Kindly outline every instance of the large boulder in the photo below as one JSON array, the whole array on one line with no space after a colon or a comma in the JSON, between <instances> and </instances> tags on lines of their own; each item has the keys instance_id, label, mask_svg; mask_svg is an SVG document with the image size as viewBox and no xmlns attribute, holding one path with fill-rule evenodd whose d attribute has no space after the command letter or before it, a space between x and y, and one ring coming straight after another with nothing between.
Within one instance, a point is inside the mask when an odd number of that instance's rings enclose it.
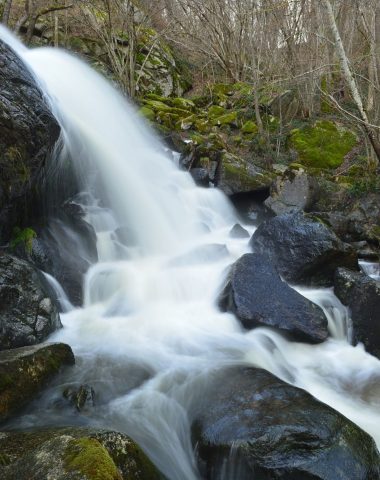
<instances>
[{"instance_id":1,"label":"large boulder","mask_svg":"<svg viewBox=\"0 0 380 480\"><path fill-rule=\"evenodd\" d=\"M299 211L310 211L317 198L318 192L318 184L315 178L309 175L302 170L287 170L283 176L277 177L276 181L272 184L270 196L264 203L271 211L277 215Z\"/></svg>"},{"instance_id":2,"label":"large boulder","mask_svg":"<svg viewBox=\"0 0 380 480\"><path fill-rule=\"evenodd\" d=\"M260 254L245 254L233 265L229 274L226 285L218 301L222 309L233 312L240 320L245 328L250 329L259 326L275 327L299 340L316 343L326 340L328 334L326 317L320 308L291 288L286 283L282 281L276 270L266 257Z\"/></svg>"},{"instance_id":3,"label":"large boulder","mask_svg":"<svg viewBox=\"0 0 380 480\"><path fill-rule=\"evenodd\" d=\"M334 292L344 305L348 306L351 312L352 328L352 340L354 344L361 342L365 345L367 351L372 354L380 358L380 282L375 280L363 273L359 272L354 272L344 268L340 268L336 270Z\"/></svg>"},{"instance_id":4,"label":"large boulder","mask_svg":"<svg viewBox=\"0 0 380 480\"><path fill-rule=\"evenodd\" d=\"M222 372L209 382L208 392L204 396L201 413L197 414L193 427L193 441L199 457L199 465L203 479L211 480L225 478L248 480L253 478L269 480L279 479L284 480L372 480L380 478L380 458L373 439L345 417L319 401L303 390L289 385L263 370L237 367Z\"/></svg>"},{"instance_id":5,"label":"large boulder","mask_svg":"<svg viewBox=\"0 0 380 480\"><path fill-rule=\"evenodd\" d=\"M36 344L43 341L49 334L62 327L57 308L50 295L50 289L44 276L29 263L25 261L5 253L0 253L0 350Z\"/></svg>"},{"instance_id":6,"label":"large boulder","mask_svg":"<svg viewBox=\"0 0 380 480\"><path fill-rule=\"evenodd\" d=\"M74 356L72 350L68 345L61 343L53 343L27 347L23 347L11 350L5 350L0 352L0 421L4 421L22 408L34 398L59 371L62 366L74 364Z\"/></svg>"},{"instance_id":7,"label":"large boulder","mask_svg":"<svg viewBox=\"0 0 380 480\"><path fill-rule=\"evenodd\" d=\"M326 225L317 219L300 213L291 214L284 214L263 222L254 233L250 241L251 246L255 252L268 255L270 259L274 264L282 277L289 282L303 284L324 285L329 286L333 284L334 274L337 267L345 267L358 270L357 254L351 246L342 242Z\"/></svg>"},{"instance_id":8,"label":"large boulder","mask_svg":"<svg viewBox=\"0 0 380 480\"><path fill-rule=\"evenodd\" d=\"M51 151L60 133L60 129L47 104L45 99L34 78L22 61L8 45L0 40L0 173L0 243L9 238L13 225L25 223L34 214L35 206L34 204L37 180L41 174Z\"/></svg>"},{"instance_id":9,"label":"large boulder","mask_svg":"<svg viewBox=\"0 0 380 480\"><path fill-rule=\"evenodd\" d=\"M268 190L275 177L273 173L264 170L236 156L229 153L224 153L222 156L222 160L216 181L216 186L222 190L227 195L232 195L253 192L263 190Z\"/></svg>"},{"instance_id":10,"label":"large boulder","mask_svg":"<svg viewBox=\"0 0 380 480\"><path fill-rule=\"evenodd\" d=\"M0 475L3 480L40 480L45 479L68 480L163 480L162 476L134 441L122 433L111 431L86 428L69 428L62 428L16 432L0 432Z\"/></svg>"}]
</instances>

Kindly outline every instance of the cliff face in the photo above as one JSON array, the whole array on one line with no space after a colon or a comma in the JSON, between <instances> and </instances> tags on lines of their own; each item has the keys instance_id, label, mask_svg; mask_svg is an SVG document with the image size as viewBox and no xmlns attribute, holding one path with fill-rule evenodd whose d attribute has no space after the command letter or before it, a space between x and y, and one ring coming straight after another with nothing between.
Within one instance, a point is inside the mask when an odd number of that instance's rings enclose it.
<instances>
[{"instance_id":1,"label":"cliff face","mask_svg":"<svg viewBox=\"0 0 380 480\"><path fill-rule=\"evenodd\" d=\"M37 183L49 155L60 133L60 128L35 80L23 62L9 46L0 41L0 191L0 244L7 240L13 227L26 221L32 215L33 199L38 189Z\"/></svg>"}]
</instances>

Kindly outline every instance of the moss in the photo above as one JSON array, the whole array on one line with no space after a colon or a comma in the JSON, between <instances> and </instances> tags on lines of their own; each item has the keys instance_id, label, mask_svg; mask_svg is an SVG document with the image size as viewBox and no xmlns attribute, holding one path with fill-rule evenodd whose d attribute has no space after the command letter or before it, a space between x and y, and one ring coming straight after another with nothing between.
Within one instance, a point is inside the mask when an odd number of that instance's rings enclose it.
<instances>
[{"instance_id":1,"label":"moss","mask_svg":"<svg viewBox=\"0 0 380 480\"><path fill-rule=\"evenodd\" d=\"M170 99L171 104L175 107L183 109L187 109L193 111L195 108L195 103L188 99L182 98L176 97L178 98L174 98Z\"/></svg>"},{"instance_id":2,"label":"moss","mask_svg":"<svg viewBox=\"0 0 380 480\"><path fill-rule=\"evenodd\" d=\"M220 106L216 105L212 105L208 110L208 116L211 118L215 118L225 114L226 112L224 108Z\"/></svg>"},{"instance_id":3,"label":"moss","mask_svg":"<svg viewBox=\"0 0 380 480\"><path fill-rule=\"evenodd\" d=\"M24 246L25 250L28 254L31 254L33 245L33 241L37 236L36 232L30 228L26 228L21 230L18 226L13 229L12 238L10 244L11 249L13 250L20 245Z\"/></svg>"},{"instance_id":4,"label":"moss","mask_svg":"<svg viewBox=\"0 0 380 480\"><path fill-rule=\"evenodd\" d=\"M293 130L290 139L290 145L297 151L301 163L314 167L323 168L335 168L342 164L345 156L350 152L357 142L356 136L351 132L347 130L340 130L332 121L318 121L312 126L307 126L301 129Z\"/></svg>"},{"instance_id":5,"label":"moss","mask_svg":"<svg viewBox=\"0 0 380 480\"><path fill-rule=\"evenodd\" d=\"M215 118L212 123L213 125L218 126L236 124L237 116L237 112L230 112Z\"/></svg>"},{"instance_id":6,"label":"moss","mask_svg":"<svg viewBox=\"0 0 380 480\"><path fill-rule=\"evenodd\" d=\"M64 454L64 464L66 471L71 472L78 471L89 480L122 480L121 475L114 462L106 449L97 439L83 437L78 439L70 441Z\"/></svg>"},{"instance_id":7,"label":"moss","mask_svg":"<svg viewBox=\"0 0 380 480\"><path fill-rule=\"evenodd\" d=\"M234 91L234 88L232 84L228 84L218 83L219 84L215 84L210 88L212 89L212 93L216 95L233 95Z\"/></svg>"},{"instance_id":8,"label":"moss","mask_svg":"<svg viewBox=\"0 0 380 480\"><path fill-rule=\"evenodd\" d=\"M155 114L153 110L146 106L144 106L139 109L139 114L141 115L148 120L153 121L155 120Z\"/></svg>"},{"instance_id":9,"label":"moss","mask_svg":"<svg viewBox=\"0 0 380 480\"><path fill-rule=\"evenodd\" d=\"M251 120L249 120L242 126L241 131L246 134L251 134L256 133L258 132L258 128L256 124L256 123Z\"/></svg>"}]
</instances>

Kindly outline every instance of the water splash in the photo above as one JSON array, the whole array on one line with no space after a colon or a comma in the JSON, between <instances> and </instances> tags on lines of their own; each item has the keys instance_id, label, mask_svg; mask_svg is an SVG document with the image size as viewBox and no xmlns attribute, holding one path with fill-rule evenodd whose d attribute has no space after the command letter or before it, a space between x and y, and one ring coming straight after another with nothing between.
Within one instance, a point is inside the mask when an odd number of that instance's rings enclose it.
<instances>
[{"instance_id":1,"label":"water splash","mask_svg":"<svg viewBox=\"0 0 380 480\"><path fill-rule=\"evenodd\" d=\"M98 395L98 406L79 421L121 430L135 438L165 475L172 480L191 480L199 478L190 438L191 422L199 407L210 375L216 370L231 365L253 365L265 368L284 380L305 389L344 414L370 433L380 445L379 422L380 361L367 354L361 345L354 348L347 342L349 323L346 310L330 291L298 290L322 307L327 315L332 338L321 345L309 345L287 341L279 334L264 328L246 332L233 315L218 311L215 301L228 266L249 249L246 240L231 239L227 233L237 220L234 210L218 190L197 188L188 174L179 171L166 155L160 144L124 98L86 64L62 51L48 48L27 50L1 29L0 36L11 44L34 72L47 96L62 127L65 150L75 161L76 174L90 201L82 202L88 220L97 233L99 262L90 268L85 280L84 308L69 310L61 316L65 329L56 333L51 339L70 343L79 362L61 381L66 383L77 382L93 385ZM19 422L26 426L78 421L54 409L54 395L51 391ZM127 229L127 242L120 242L119 229Z\"/></svg>"}]
</instances>

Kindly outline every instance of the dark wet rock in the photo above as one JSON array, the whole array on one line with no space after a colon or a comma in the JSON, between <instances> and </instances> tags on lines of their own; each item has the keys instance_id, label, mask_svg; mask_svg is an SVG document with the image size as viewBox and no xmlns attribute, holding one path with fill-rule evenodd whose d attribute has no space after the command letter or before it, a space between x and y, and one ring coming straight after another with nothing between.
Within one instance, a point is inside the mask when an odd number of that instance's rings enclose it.
<instances>
[{"instance_id":1,"label":"dark wet rock","mask_svg":"<svg viewBox=\"0 0 380 480\"><path fill-rule=\"evenodd\" d=\"M60 370L62 366L74 364L74 356L72 350L68 345L61 343L46 344L9 350L4 350L0 352L0 421L6 420L22 408L34 398Z\"/></svg>"},{"instance_id":2,"label":"dark wet rock","mask_svg":"<svg viewBox=\"0 0 380 480\"><path fill-rule=\"evenodd\" d=\"M282 277L291 283L322 285L332 285L335 271L337 267L345 267L358 270L357 254L351 246L343 242L323 223L314 217L308 216L301 213L294 213L281 215L261 223L253 235L250 242L251 246L255 252L268 255Z\"/></svg>"},{"instance_id":3,"label":"dark wet rock","mask_svg":"<svg viewBox=\"0 0 380 480\"><path fill-rule=\"evenodd\" d=\"M367 241L361 241L357 242L353 242L351 243L352 247L356 250L357 253L359 258L362 259L375 261L379 261L380 259L380 254L379 250L376 250L369 245Z\"/></svg>"},{"instance_id":4,"label":"dark wet rock","mask_svg":"<svg viewBox=\"0 0 380 480\"><path fill-rule=\"evenodd\" d=\"M336 273L335 278L334 292L344 305L348 306L351 312L352 326L352 338L354 345L361 341L368 352L380 359L380 323L379 319L380 311L380 282L375 280L363 273L359 272L354 272L344 268L339 268Z\"/></svg>"},{"instance_id":5,"label":"dark wet rock","mask_svg":"<svg viewBox=\"0 0 380 480\"><path fill-rule=\"evenodd\" d=\"M34 215L36 208L35 202L38 182L53 147L59 136L60 129L42 93L38 87L34 78L27 68L14 52L4 42L0 41L0 150L0 244L9 239L13 227L27 222Z\"/></svg>"},{"instance_id":6,"label":"dark wet rock","mask_svg":"<svg viewBox=\"0 0 380 480\"><path fill-rule=\"evenodd\" d=\"M245 229L239 224L235 224L232 228L229 233L229 236L232 238L249 238L249 232Z\"/></svg>"},{"instance_id":7,"label":"dark wet rock","mask_svg":"<svg viewBox=\"0 0 380 480\"><path fill-rule=\"evenodd\" d=\"M243 480L259 479L272 480L374 480L380 478L380 458L373 439L345 417L317 400L305 391L287 384L263 370L238 367L219 373L209 385L203 401L202 408L193 425L193 440L198 456L202 478L209 480L228 478Z\"/></svg>"},{"instance_id":8,"label":"dark wet rock","mask_svg":"<svg viewBox=\"0 0 380 480\"><path fill-rule=\"evenodd\" d=\"M46 280L40 272L27 262L7 254L0 253L0 350L36 344L44 340L49 334L62 327L57 308L51 297L51 292Z\"/></svg>"},{"instance_id":9,"label":"dark wet rock","mask_svg":"<svg viewBox=\"0 0 380 480\"><path fill-rule=\"evenodd\" d=\"M70 386L65 389L63 393L63 397L67 399L79 412L91 408L95 406L95 390L89 385L85 384L78 387L74 386Z\"/></svg>"},{"instance_id":10,"label":"dark wet rock","mask_svg":"<svg viewBox=\"0 0 380 480\"><path fill-rule=\"evenodd\" d=\"M187 253L184 254L173 259L170 263L171 266L180 266L193 265L202 263L207 262L214 262L219 260L229 255L227 247L223 244L206 244L195 248Z\"/></svg>"},{"instance_id":11,"label":"dark wet rock","mask_svg":"<svg viewBox=\"0 0 380 480\"><path fill-rule=\"evenodd\" d=\"M134 441L124 434L112 431L83 428L68 427L42 430L32 430L20 432L0 432L0 449L1 453L0 476L3 480L40 480L44 479L69 480L164 480L162 476Z\"/></svg>"},{"instance_id":12,"label":"dark wet rock","mask_svg":"<svg viewBox=\"0 0 380 480\"><path fill-rule=\"evenodd\" d=\"M276 181L272 184L270 197L264 203L271 211L277 215L299 211L310 211L317 198L319 189L316 178L306 174L303 170L287 170L283 176L277 177Z\"/></svg>"},{"instance_id":13,"label":"dark wet rock","mask_svg":"<svg viewBox=\"0 0 380 480\"><path fill-rule=\"evenodd\" d=\"M207 169L203 168L194 168L190 170L190 173L193 179L198 186L208 187L210 182L209 173Z\"/></svg>"},{"instance_id":14,"label":"dark wet rock","mask_svg":"<svg viewBox=\"0 0 380 480\"><path fill-rule=\"evenodd\" d=\"M240 320L245 328L250 329L259 326L265 326L274 327L289 334L298 340L314 343L325 341L328 335L327 326L327 320L322 310L316 305L288 286L280 277L268 258L260 254L245 254L232 266L226 285L219 299L219 305L223 310L233 312Z\"/></svg>"},{"instance_id":15,"label":"dark wet rock","mask_svg":"<svg viewBox=\"0 0 380 480\"><path fill-rule=\"evenodd\" d=\"M58 217L50 219L47 225L37 230L37 236L33 239L30 251L25 249L23 251L17 250L17 254L22 256L32 262L40 269L50 274L61 284L72 303L79 306L82 302L82 290L83 278L90 266L97 261L97 240L95 230L85 219L85 212L82 206L72 201L68 201L63 204Z\"/></svg>"}]
</instances>

